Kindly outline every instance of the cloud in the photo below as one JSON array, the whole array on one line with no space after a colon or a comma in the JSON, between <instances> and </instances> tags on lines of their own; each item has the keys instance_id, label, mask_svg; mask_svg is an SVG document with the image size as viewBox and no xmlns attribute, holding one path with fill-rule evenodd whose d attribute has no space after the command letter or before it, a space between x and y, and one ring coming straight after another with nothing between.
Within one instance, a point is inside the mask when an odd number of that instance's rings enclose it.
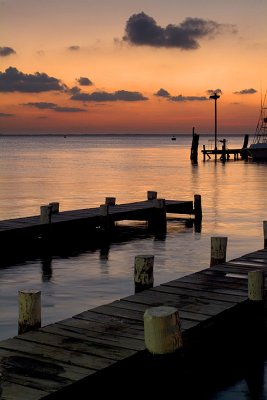
<instances>
[{"instance_id":1,"label":"cloud","mask_svg":"<svg viewBox=\"0 0 267 400\"><path fill-rule=\"evenodd\" d=\"M46 74L37 72L33 74L25 74L19 71L13 67L9 67L4 72L0 72L0 92L12 92L35 93L51 91L65 91L66 87L60 80L53 77L50 77Z\"/></svg>"},{"instance_id":2,"label":"cloud","mask_svg":"<svg viewBox=\"0 0 267 400\"><path fill-rule=\"evenodd\" d=\"M248 89L244 89L240 91L238 91L232 92L235 94L240 95L253 94L257 93L257 90L253 89L254 88L250 88Z\"/></svg>"},{"instance_id":3,"label":"cloud","mask_svg":"<svg viewBox=\"0 0 267 400\"><path fill-rule=\"evenodd\" d=\"M8 117L6 118L14 116L16 114L5 113L1 113L0 111L0 118L3 118Z\"/></svg>"},{"instance_id":4,"label":"cloud","mask_svg":"<svg viewBox=\"0 0 267 400\"><path fill-rule=\"evenodd\" d=\"M4 57L14 54L16 54L16 51L13 49L9 47L0 47L0 57Z\"/></svg>"},{"instance_id":5,"label":"cloud","mask_svg":"<svg viewBox=\"0 0 267 400\"><path fill-rule=\"evenodd\" d=\"M204 96L182 96L184 95L173 96L167 91L165 89L161 88L155 94L155 96L167 98L169 101L178 102L198 101L204 101L208 100L208 98Z\"/></svg>"},{"instance_id":6,"label":"cloud","mask_svg":"<svg viewBox=\"0 0 267 400\"><path fill-rule=\"evenodd\" d=\"M221 24L211 20L206 20L198 18L186 18L183 22L178 25L170 24L164 28L158 25L154 19L143 12L137 14L133 14L126 23L125 34L122 40L134 45L146 45L155 47L176 48L187 50L194 50L200 47L198 40L205 37L212 38L225 32L238 33L234 25Z\"/></svg>"},{"instance_id":7,"label":"cloud","mask_svg":"<svg viewBox=\"0 0 267 400\"><path fill-rule=\"evenodd\" d=\"M68 112L72 113L77 112L84 112L88 110L74 107L63 107L56 105L58 104L47 102L28 102L21 105L26 106L34 107L38 109L47 109L52 110L56 112Z\"/></svg>"},{"instance_id":8,"label":"cloud","mask_svg":"<svg viewBox=\"0 0 267 400\"><path fill-rule=\"evenodd\" d=\"M113 93L111 93L103 91L99 91L90 93L91 94L87 93L78 92L72 95L71 98L73 100L87 101L98 102L104 102L125 101L141 101L148 100L148 98L143 96L140 92L133 92L122 90L120 90Z\"/></svg>"},{"instance_id":9,"label":"cloud","mask_svg":"<svg viewBox=\"0 0 267 400\"><path fill-rule=\"evenodd\" d=\"M68 50L73 51L79 51L80 50L80 46L76 45L72 45L68 47Z\"/></svg>"},{"instance_id":10,"label":"cloud","mask_svg":"<svg viewBox=\"0 0 267 400\"><path fill-rule=\"evenodd\" d=\"M85 77L81 77L77 79L76 79L79 84L79 85L84 86L89 86L93 85L92 81L89 78Z\"/></svg>"},{"instance_id":11,"label":"cloud","mask_svg":"<svg viewBox=\"0 0 267 400\"><path fill-rule=\"evenodd\" d=\"M179 102L196 101L204 101L208 100L208 98L204 96L185 96L179 95L177 96L170 96L169 99L170 101Z\"/></svg>"},{"instance_id":12,"label":"cloud","mask_svg":"<svg viewBox=\"0 0 267 400\"><path fill-rule=\"evenodd\" d=\"M162 88L160 89L154 94L155 96L164 97L170 97L170 96L169 92Z\"/></svg>"}]
</instances>

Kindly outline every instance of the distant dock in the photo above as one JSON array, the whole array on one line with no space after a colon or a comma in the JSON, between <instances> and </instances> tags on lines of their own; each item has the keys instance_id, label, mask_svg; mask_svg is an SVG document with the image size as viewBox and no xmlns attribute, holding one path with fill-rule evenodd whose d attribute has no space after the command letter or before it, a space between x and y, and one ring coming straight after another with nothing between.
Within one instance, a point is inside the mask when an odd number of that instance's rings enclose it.
<instances>
[{"instance_id":1,"label":"distant dock","mask_svg":"<svg viewBox=\"0 0 267 400\"><path fill-rule=\"evenodd\" d=\"M203 161L206 161L206 159L211 159L212 154L213 155L215 159L219 158L219 160L224 161L222 162L229 161L231 157L232 156L234 160L247 160L248 158L247 146L248 144L248 135L245 135L244 140L243 146L239 148L228 148L226 144L226 139L221 140L222 145L221 149L217 148L209 149L206 148L206 145L203 145L202 153L203 155Z\"/></svg>"}]
</instances>

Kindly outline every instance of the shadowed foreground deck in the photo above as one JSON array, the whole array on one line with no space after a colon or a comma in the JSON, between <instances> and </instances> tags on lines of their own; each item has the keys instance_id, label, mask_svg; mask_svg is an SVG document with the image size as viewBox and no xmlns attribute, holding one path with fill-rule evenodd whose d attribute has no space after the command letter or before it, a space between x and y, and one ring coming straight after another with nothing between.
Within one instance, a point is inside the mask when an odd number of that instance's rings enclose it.
<instances>
[{"instance_id":1,"label":"shadowed foreground deck","mask_svg":"<svg viewBox=\"0 0 267 400\"><path fill-rule=\"evenodd\" d=\"M200 391L203 380L208 379L211 386L218 374L215 367L213 349L209 353L205 350L208 345L216 351L216 358L223 358L225 349L233 342L235 348L242 342L242 351L238 354L248 358L246 342L251 339L249 326L253 325L252 319L248 324L247 273L252 270L260 270L267 271L267 249L257 251L201 271L95 308L56 323L45 326L36 331L29 332L0 342L0 366L3 376L3 387L2 399L11 400L63 399L69 396L86 399L93 395L91 390L97 390L97 394L113 394L120 398L125 398L126 393L144 394L143 386L147 384L148 393L155 394L162 385L172 391L176 387L190 392L190 386L197 385L198 398L203 398ZM173 355L168 357L154 356L147 352L144 341L143 320L144 311L150 306L171 305L179 310L183 334L184 346ZM205 360L208 365L210 360L209 373L201 380L201 371ZM233 360L228 360L228 369L233 368ZM191 382L185 390L188 374Z\"/></svg>"}]
</instances>

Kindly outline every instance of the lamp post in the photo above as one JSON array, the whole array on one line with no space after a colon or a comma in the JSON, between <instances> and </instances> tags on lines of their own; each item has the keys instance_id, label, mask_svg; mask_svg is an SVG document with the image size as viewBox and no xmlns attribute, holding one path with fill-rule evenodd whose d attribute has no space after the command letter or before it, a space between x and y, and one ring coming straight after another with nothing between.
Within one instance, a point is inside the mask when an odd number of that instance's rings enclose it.
<instances>
[{"instance_id":1,"label":"lamp post","mask_svg":"<svg viewBox=\"0 0 267 400\"><path fill-rule=\"evenodd\" d=\"M214 99L215 103L215 149L214 147L215 153L215 162L217 159L217 99L221 97L215 92L214 94L210 96L210 99Z\"/></svg>"}]
</instances>

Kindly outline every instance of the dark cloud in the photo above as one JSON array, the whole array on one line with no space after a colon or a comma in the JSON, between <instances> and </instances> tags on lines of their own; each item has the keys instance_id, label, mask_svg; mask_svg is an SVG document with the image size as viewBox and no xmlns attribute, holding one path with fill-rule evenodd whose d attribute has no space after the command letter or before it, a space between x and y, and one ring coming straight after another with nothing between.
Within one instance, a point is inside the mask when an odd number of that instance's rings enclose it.
<instances>
[{"instance_id":1,"label":"dark cloud","mask_svg":"<svg viewBox=\"0 0 267 400\"><path fill-rule=\"evenodd\" d=\"M6 118L14 116L14 114L6 113L1 113L0 111L0 118L3 118L8 117Z\"/></svg>"},{"instance_id":2,"label":"dark cloud","mask_svg":"<svg viewBox=\"0 0 267 400\"><path fill-rule=\"evenodd\" d=\"M25 103L22 105L27 106L34 107L38 109L47 109L52 110L56 112L83 112L88 110L72 107L65 107L57 106L57 104L48 102L28 102L30 103Z\"/></svg>"},{"instance_id":3,"label":"dark cloud","mask_svg":"<svg viewBox=\"0 0 267 400\"><path fill-rule=\"evenodd\" d=\"M157 47L176 48L187 50L193 50L199 48L198 40L205 37L213 38L217 35L227 31L233 33L237 33L236 29L233 25L221 24L211 20L205 20L198 18L186 18L183 22L178 25L169 24L164 28L158 25L154 19L143 12L132 15L126 23L125 34L122 40L134 45L145 45Z\"/></svg>"},{"instance_id":4,"label":"dark cloud","mask_svg":"<svg viewBox=\"0 0 267 400\"><path fill-rule=\"evenodd\" d=\"M3 57L8 56L14 54L16 54L16 51L13 49L9 47L0 47L0 57Z\"/></svg>"},{"instance_id":5,"label":"dark cloud","mask_svg":"<svg viewBox=\"0 0 267 400\"><path fill-rule=\"evenodd\" d=\"M204 101L208 100L208 98L204 96L182 96L184 95L173 96L167 91L164 89L162 88L156 92L155 95L155 96L167 98L169 101L178 102L198 101Z\"/></svg>"},{"instance_id":6,"label":"dark cloud","mask_svg":"<svg viewBox=\"0 0 267 400\"><path fill-rule=\"evenodd\" d=\"M208 98L204 96L185 96L179 95L177 96L170 96L169 99L170 101L179 102L196 101L204 101L208 100Z\"/></svg>"},{"instance_id":7,"label":"dark cloud","mask_svg":"<svg viewBox=\"0 0 267 400\"><path fill-rule=\"evenodd\" d=\"M62 91L66 90L66 86L62 84L60 80L53 77L50 77L46 74L37 72L33 74L25 74L19 71L13 67L9 67L4 72L0 72L0 92L15 92L36 93L50 91Z\"/></svg>"},{"instance_id":8,"label":"dark cloud","mask_svg":"<svg viewBox=\"0 0 267 400\"><path fill-rule=\"evenodd\" d=\"M78 93L72 95L71 98L73 100L87 101L100 102L126 101L140 101L147 100L149 99L145 97L139 92L133 92L122 90L120 90L113 93L109 93L104 91L100 91L91 93L87 93L77 92Z\"/></svg>"},{"instance_id":9,"label":"dark cloud","mask_svg":"<svg viewBox=\"0 0 267 400\"><path fill-rule=\"evenodd\" d=\"M155 96L164 97L170 97L170 96L169 92L162 88L160 89L154 94Z\"/></svg>"},{"instance_id":10,"label":"dark cloud","mask_svg":"<svg viewBox=\"0 0 267 400\"><path fill-rule=\"evenodd\" d=\"M77 79L77 83L78 81L79 85L84 86L89 86L93 85L92 81L89 78L85 77L81 77Z\"/></svg>"},{"instance_id":11,"label":"dark cloud","mask_svg":"<svg viewBox=\"0 0 267 400\"><path fill-rule=\"evenodd\" d=\"M80 50L80 46L76 45L71 45L73 46L69 46L68 49L68 50L73 51L79 51Z\"/></svg>"},{"instance_id":12,"label":"dark cloud","mask_svg":"<svg viewBox=\"0 0 267 400\"><path fill-rule=\"evenodd\" d=\"M234 94L242 95L247 94L253 94L257 93L257 90L253 89L254 88L251 88L247 89L242 89L244 90L234 92Z\"/></svg>"}]
</instances>

